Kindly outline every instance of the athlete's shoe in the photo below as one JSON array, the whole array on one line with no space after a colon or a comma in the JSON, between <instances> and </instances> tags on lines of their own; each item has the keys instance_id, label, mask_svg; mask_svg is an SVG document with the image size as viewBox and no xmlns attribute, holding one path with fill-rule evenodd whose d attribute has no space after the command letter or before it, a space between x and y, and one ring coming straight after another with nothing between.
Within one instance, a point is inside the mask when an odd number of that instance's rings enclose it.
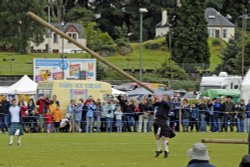
<instances>
[{"instance_id":1,"label":"athlete's shoe","mask_svg":"<svg viewBox=\"0 0 250 167\"><path fill-rule=\"evenodd\" d=\"M158 157L162 152L162 150L158 151L156 151L155 157Z\"/></svg>"},{"instance_id":2,"label":"athlete's shoe","mask_svg":"<svg viewBox=\"0 0 250 167\"><path fill-rule=\"evenodd\" d=\"M10 142L9 145L10 146L14 144Z\"/></svg>"},{"instance_id":3,"label":"athlete's shoe","mask_svg":"<svg viewBox=\"0 0 250 167\"><path fill-rule=\"evenodd\" d=\"M164 158L168 158L169 152L165 151L164 152Z\"/></svg>"},{"instance_id":4,"label":"athlete's shoe","mask_svg":"<svg viewBox=\"0 0 250 167\"><path fill-rule=\"evenodd\" d=\"M21 143L17 143L17 146L21 146Z\"/></svg>"}]
</instances>

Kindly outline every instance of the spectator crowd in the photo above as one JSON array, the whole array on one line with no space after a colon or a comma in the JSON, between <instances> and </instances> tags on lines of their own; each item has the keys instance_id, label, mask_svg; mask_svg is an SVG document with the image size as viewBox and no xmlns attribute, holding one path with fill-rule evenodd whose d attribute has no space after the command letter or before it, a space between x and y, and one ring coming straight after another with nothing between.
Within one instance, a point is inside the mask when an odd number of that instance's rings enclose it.
<instances>
[{"instance_id":1,"label":"spectator crowd","mask_svg":"<svg viewBox=\"0 0 250 167\"><path fill-rule=\"evenodd\" d=\"M95 99L91 96L87 99L70 100L70 102L64 113L60 107L60 102L56 95L53 95L51 99L50 99L45 95L36 101L32 98L27 99L25 96L18 101L18 104L21 110L22 116L22 123L23 127L26 132L45 132L49 133L54 132L84 132L88 133L95 132L151 132L154 119L155 106L154 103L155 96L151 95L146 95L141 98L129 98L125 95L122 95L102 101L99 99ZM181 99L177 96L167 98L168 102L171 107L171 111L167 114L169 115L168 123L171 128L176 131L190 132L194 131L201 132L211 131L212 132L226 132L230 131L245 132L249 132L250 124L250 101L246 104L244 100L240 100L237 104L232 101L232 97L228 96L222 99L218 99L214 98L210 100L201 99L197 102L189 103L188 99ZM2 133L4 133L8 131L10 123L9 108L12 104L12 99L4 96L0 104L0 125Z\"/></svg>"}]
</instances>

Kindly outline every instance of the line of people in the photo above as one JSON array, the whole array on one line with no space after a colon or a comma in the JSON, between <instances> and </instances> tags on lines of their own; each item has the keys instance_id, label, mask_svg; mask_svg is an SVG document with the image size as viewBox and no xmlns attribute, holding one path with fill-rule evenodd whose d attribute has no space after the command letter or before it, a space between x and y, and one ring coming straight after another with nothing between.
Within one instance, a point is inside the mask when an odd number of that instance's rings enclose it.
<instances>
[{"instance_id":1,"label":"line of people","mask_svg":"<svg viewBox=\"0 0 250 167\"><path fill-rule=\"evenodd\" d=\"M183 132L193 131L195 127L196 131L204 132L208 131L215 132L226 132L231 131L231 132L235 131L235 126L238 132L249 132L250 124L250 100L247 105L242 98L238 103L234 103L231 96L228 96L223 99L214 98L211 100L205 101L204 99L200 99L198 103L193 104L189 104L187 99L184 99L181 104L177 99L172 102L172 107L173 108L170 118L170 126L178 131L179 131L178 127L180 115L181 113L181 117Z\"/></svg>"},{"instance_id":2,"label":"line of people","mask_svg":"<svg viewBox=\"0 0 250 167\"><path fill-rule=\"evenodd\" d=\"M152 131L152 127L154 120L154 113L155 109L154 102L154 96L150 95L146 95L139 100L137 99L128 99L127 96L119 96L115 99L110 99L103 102L99 99L96 100L91 96L86 100L81 99L77 100L70 100L70 103L66 110L66 114L63 113L56 95L53 95L51 100L45 95L35 102L33 98L31 98L27 101L26 96L17 102L21 110L23 123L23 127L26 132L57 132L61 131L65 132L69 132L73 131L78 132L111 132L115 131L120 132L148 132ZM232 97L228 96L224 100L213 98L210 102L200 98L199 103L191 104L190 105L187 99L180 100L179 96L175 96L168 101L171 108L168 123L170 127L176 131L180 131L180 124L184 132L194 131L203 132L209 131L213 132L232 131L237 127L237 132L248 132L250 125L250 101L246 106L244 100L241 100L236 104L232 102ZM9 114L9 107L12 105L11 100L7 100L5 95L0 103L0 126L3 133L8 131L10 119Z\"/></svg>"}]
</instances>

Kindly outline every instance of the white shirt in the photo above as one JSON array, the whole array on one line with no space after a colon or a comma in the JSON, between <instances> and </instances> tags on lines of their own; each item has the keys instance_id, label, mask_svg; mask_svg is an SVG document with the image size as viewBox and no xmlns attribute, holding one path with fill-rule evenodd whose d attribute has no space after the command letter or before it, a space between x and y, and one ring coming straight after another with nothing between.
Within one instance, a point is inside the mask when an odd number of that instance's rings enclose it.
<instances>
[{"instance_id":1,"label":"white shirt","mask_svg":"<svg viewBox=\"0 0 250 167\"><path fill-rule=\"evenodd\" d=\"M60 127L64 127L65 126L67 122L68 122L70 121L66 118L62 119L60 123Z\"/></svg>"},{"instance_id":2,"label":"white shirt","mask_svg":"<svg viewBox=\"0 0 250 167\"><path fill-rule=\"evenodd\" d=\"M113 113L116 115L116 120L122 120L122 112L115 111L117 112Z\"/></svg>"},{"instance_id":3,"label":"white shirt","mask_svg":"<svg viewBox=\"0 0 250 167\"><path fill-rule=\"evenodd\" d=\"M18 106L13 107L15 106L11 106L9 109L9 110L11 117L11 122L19 123L20 121L20 107Z\"/></svg>"}]
</instances>

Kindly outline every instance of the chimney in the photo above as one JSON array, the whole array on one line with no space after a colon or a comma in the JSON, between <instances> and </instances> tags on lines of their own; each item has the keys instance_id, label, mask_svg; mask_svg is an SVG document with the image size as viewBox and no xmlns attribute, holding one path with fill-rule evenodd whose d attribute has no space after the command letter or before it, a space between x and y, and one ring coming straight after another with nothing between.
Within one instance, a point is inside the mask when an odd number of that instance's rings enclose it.
<instances>
[{"instance_id":1,"label":"chimney","mask_svg":"<svg viewBox=\"0 0 250 167\"><path fill-rule=\"evenodd\" d=\"M176 3L177 7L180 7L178 8L182 7L181 0L177 0Z\"/></svg>"},{"instance_id":2,"label":"chimney","mask_svg":"<svg viewBox=\"0 0 250 167\"><path fill-rule=\"evenodd\" d=\"M161 25L163 26L167 24L165 23L169 23L168 22L167 10L163 10L162 13L162 18Z\"/></svg>"}]
</instances>

